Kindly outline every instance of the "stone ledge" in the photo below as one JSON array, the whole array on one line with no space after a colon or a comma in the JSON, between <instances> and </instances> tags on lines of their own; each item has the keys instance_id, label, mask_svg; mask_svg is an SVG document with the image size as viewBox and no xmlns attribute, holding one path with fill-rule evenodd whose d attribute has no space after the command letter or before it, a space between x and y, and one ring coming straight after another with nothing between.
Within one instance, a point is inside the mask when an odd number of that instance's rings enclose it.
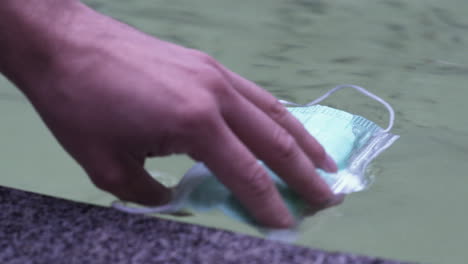
<instances>
[{"instance_id":1,"label":"stone ledge","mask_svg":"<svg viewBox=\"0 0 468 264\"><path fill-rule=\"evenodd\" d=\"M0 263L67 263L71 264L78 263L213 263L263 263L274 264L278 263L319 264L398 264L402 262L343 253L334 253L271 241L221 230L150 217L126 214L113 209L78 203L8 188L0 187Z\"/></svg>"}]
</instances>

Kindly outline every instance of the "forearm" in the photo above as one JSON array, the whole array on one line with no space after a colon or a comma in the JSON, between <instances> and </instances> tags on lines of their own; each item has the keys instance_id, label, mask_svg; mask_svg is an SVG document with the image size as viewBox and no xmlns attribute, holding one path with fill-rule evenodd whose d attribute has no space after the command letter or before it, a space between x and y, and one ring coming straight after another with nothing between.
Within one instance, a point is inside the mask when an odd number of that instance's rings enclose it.
<instances>
[{"instance_id":1,"label":"forearm","mask_svg":"<svg viewBox=\"0 0 468 264\"><path fill-rule=\"evenodd\" d=\"M0 6L0 71L18 86L24 92L32 87L34 82L38 82L56 64L59 57L67 56L64 52L74 42L72 31L74 21L83 8L83 6L78 0L3 0Z\"/></svg>"}]
</instances>

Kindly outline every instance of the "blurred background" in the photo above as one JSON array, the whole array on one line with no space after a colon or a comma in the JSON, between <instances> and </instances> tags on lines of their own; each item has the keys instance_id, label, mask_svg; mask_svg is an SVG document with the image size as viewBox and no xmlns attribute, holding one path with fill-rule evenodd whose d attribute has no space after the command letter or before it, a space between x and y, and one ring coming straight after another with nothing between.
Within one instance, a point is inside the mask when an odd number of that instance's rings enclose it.
<instances>
[{"instance_id":1,"label":"blurred background","mask_svg":"<svg viewBox=\"0 0 468 264\"><path fill-rule=\"evenodd\" d=\"M396 110L396 124L393 133L401 135L400 139L371 165L369 171L376 179L368 191L350 195L341 206L327 210L308 220L306 229L298 243L309 247L350 252L403 260L433 263L465 263L467 258L468 232L467 188L468 184L468 123L467 119L468 37L468 1L460 0L437 1L433 0L258 0L254 1L202 0L107 1L101 0L87 0L87 4L99 11L123 21L158 38L207 52L229 68L260 85L281 99L302 103L310 101L339 84L350 83L362 86L388 101ZM22 189L88 203L108 206L115 198L96 189L81 169L58 145L25 98L7 80L0 78L0 185ZM337 93L323 103L327 105L361 115L385 127L388 120L388 113L381 105L350 89ZM174 185L193 162L183 155L147 161L148 169L160 173L165 184ZM194 217L176 218L183 221L257 235L253 229L228 219L216 212Z\"/></svg>"}]
</instances>

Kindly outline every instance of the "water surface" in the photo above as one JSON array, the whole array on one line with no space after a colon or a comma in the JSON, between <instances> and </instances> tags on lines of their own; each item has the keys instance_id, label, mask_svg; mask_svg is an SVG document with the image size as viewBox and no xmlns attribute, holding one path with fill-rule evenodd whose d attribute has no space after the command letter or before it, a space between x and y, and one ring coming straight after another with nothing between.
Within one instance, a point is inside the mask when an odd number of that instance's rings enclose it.
<instances>
[{"instance_id":1,"label":"water surface","mask_svg":"<svg viewBox=\"0 0 468 264\"><path fill-rule=\"evenodd\" d=\"M231 69L262 86L279 98L304 103L317 97L337 84L353 83L367 88L390 102L397 111L395 133L401 135L401 139L374 162L372 171L377 180L368 191L349 196L344 204L318 215L298 243L312 247L432 263L465 263L467 258L468 232L467 188L468 184L468 143L467 98L468 54L466 50L468 35L467 1L404 0L293 0L289 1L269 0L246 1L208 0L110 1L86 1L95 8L160 38L207 52ZM0 80L0 184L95 204L108 205L114 198L95 189L83 172L60 148L25 99L4 78ZM387 112L378 104L351 90L340 93L326 101L328 105L359 114L386 126ZM183 156L149 161L148 167L175 176L174 181L191 165L191 161ZM226 219L217 214L184 219L190 222L229 229L255 235L254 230Z\"/></svg>"}]
</instances>

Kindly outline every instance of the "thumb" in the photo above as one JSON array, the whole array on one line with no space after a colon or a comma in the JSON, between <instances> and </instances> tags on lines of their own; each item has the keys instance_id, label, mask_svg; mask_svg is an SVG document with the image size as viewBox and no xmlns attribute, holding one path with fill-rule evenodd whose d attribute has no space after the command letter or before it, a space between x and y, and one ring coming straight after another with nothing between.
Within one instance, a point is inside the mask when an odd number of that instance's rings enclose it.
<instances>
[{"instance_id":1,"label":"thumb","mask_svg":"<svg viewBox=\"0 0 468 264\"><path fill-rule=\"evenodd\" d=\"M114 195L123 200L151 206L156 206L164 204L170 201L171 195L171 190L158 182L147 172L143 166L143 162L139 161L128 154L120 155L113 153L108 153L104 152L95 155L91 162L83 166L93 182L97 187Z\"/></svg>"}]
</instances>

